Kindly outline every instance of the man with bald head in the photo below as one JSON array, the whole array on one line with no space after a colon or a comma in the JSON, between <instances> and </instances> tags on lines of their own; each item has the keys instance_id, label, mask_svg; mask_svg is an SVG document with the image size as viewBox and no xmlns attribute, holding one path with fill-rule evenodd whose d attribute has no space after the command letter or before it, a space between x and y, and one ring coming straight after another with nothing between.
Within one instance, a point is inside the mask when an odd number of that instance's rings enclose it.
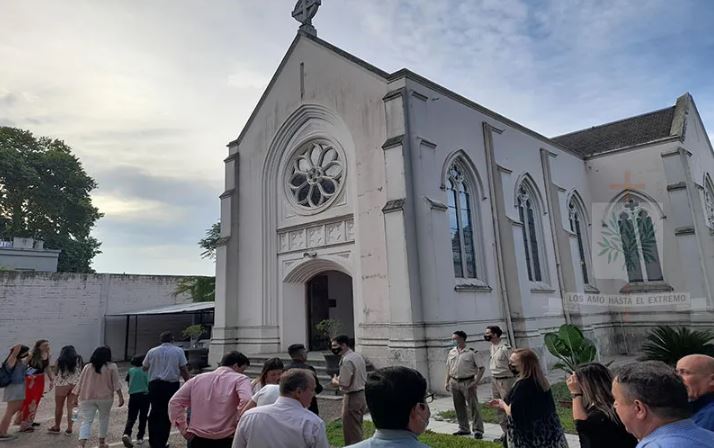
<instances>
[{"instance_id":1,"label":"man with bald head","mask_svg":"<svg viewBox=\"0 0 714 448\"><path fill-rule=\"evenodd\" d=\"M693 415L692 418L696 424L711 431L714 431L714 358L710 356L699 354L684 356L677 363L676 368L677 372L681 377L686 387L689 399L692 406Z\"/></svg>"}]
</instances>

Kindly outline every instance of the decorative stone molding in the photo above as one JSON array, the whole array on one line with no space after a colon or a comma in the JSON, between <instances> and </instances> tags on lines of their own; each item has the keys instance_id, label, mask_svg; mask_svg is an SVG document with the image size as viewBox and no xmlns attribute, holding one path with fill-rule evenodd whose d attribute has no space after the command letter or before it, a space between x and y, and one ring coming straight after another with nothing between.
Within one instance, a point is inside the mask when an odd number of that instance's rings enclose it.
<instances>
[{"instance_id":1,"label":"decorative stone molding","mask_svg":"<svg viewBox=\"0 0 714 448\"><path fill-rule=\"evenodd\" d=\"M278 252L279 254L297 251L302 251L341 244L350 243L354 241L354 222L352 218L341 219L343 220L320 223L319 224L311 223L295 228L295 227L278 231Z\"/></svg>"},{"instance_id":2,"label":"decorative stone molding","mask_svg":"<svg viewBox=\"0 0 714 448\"><path fill-rule=\"evenodd\" d=\"M405 137L404 134L401 134L387 139L382 146L382 149L385 150L394 147L398 146L402 146Z\"/></svg>"},{"instance_id":3,"label":"decorative stone molding","mask_svg":"<svg viewBox=\"0 0 714 448\"><path fill-rule=\"evenodd\" d=\"M684 227L679 227L674 230L674 232L675 236L686 235L691 235L695 234L695 230L694 226L682 226Z\"/></svg>"},{"instance_id":4,"label":"decorative stone molding","mask_svg":"<svg viewBox=\"0 0 714 448\"><path fill-rule=\"evenodd\" d=\"M403 210L406 201L403 197L402 199L397 199L388 201L385 205L382 210L382 212L386 214L387 213L400 210Z\"/></svg>"},{"instance_id":5,"label":"decorative stone molding","mask_svg":"<svg viewBox=\"0 0 714 448\"><path fill-rule=\"evenodd\" d=\"M620 289L620 293L626 294L631 293L642 293L663 292L667 292L674 291L674 288L666 282L647 282L643 283L628 283Z\"/></svg>"},{"instance_id":6,"label":"decorative stone molding","mask_svg":"<svg viewBox=\"0 0 714 448\"><path fill-rule=\"evenodd\" d=\"M429 205L431 209L441 211L447 211L449 207L445 204L439 201L432 199L427 196L425 196L425 198Z\"/></svg>"}]
</instances>

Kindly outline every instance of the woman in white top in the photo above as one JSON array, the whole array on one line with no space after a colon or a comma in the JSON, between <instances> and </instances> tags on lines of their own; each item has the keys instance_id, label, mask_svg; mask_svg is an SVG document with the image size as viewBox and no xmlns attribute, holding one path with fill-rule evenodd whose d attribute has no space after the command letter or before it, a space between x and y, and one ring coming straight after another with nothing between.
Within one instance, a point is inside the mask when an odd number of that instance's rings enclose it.
<instances>
[{"instance_id":1,"label":"woman in white top","mask_svg":"<svg viewBox=\"0 0 714 448\"><path fill-rule=\"evenodd\" d=\"M67 411L67 428L64 433L71 434L73 431L72 411L76 404L76 398L72 393L73 388L78 382L83 366L82 358L78 355L73 345L69 345L62 348L56 363L55 390L55 424L47 430L49 433L58 434L60 431L60 425L63 415L65 404Z\"/></svg>"}]
</instances>

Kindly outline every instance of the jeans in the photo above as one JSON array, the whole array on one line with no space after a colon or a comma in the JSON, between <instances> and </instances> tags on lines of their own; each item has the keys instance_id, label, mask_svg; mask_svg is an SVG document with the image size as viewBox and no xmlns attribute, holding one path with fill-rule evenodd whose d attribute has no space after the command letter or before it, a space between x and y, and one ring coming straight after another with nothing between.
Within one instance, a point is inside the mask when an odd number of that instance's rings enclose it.
<instances>
[{"instance_id":1,"label":"jeans","mask_svg":"<svg viewBox=\"0 0 714 448\"><path fill-rule=\"evenodd\" d=\"M100 439L106 438L108 431L110 412L113 403L113 399L95 400L87 400L79 402L79 410L81 423L80 427L79 440L85 440L90 438L92 425L97 412L99 413L99 433L98 435Z\"/></svg>"},{"instance_id":2,"label":"jeans","mask_svg":"<svg viewBox=\"0 0 714 448\"><path fill-rule=\"evenodd\" d=\"M138 415L139 421L137 435L138 440L144 440L145 431L150 404L149 395L148 393L132 393L129 398L127 423L125 427L124 434L131 436L132 430Z\"/></svg>"},{"instance_id":3,"label":"jeans","mask_svg":"<svg viewBox=\"0 0 714 448\"><path fill-rule=\"evenodd\" d=\"M168 403L171 398L178 390L180 386L180 382L168 382L160 380L154 380L149 383L149 396L151 408L148 419L149 441L151 448L165 448L170 435L171 423L168 414Z\"/></svg>"}]
</instances>

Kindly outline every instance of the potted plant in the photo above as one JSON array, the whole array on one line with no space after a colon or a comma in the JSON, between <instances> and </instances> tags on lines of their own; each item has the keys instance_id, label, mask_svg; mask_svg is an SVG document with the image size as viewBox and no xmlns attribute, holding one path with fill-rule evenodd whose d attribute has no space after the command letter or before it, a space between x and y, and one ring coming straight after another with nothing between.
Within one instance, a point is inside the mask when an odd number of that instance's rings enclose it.
<instances>
[{"instance_id":1,"label":"potted plant","mask_svg":"<svg viewBox=\"0 0 714 448\"><path fill-rule=\"evenodd\" d=\"M342 326L340 321L333 319L325 319L316 324L315 328L317 333L328 340L328 349L329 351L331 341L338 333ZM326 362L326 372L330 377L339 373L339 355L335 355L330 351L322 352Z\"/></svg>"},{"instance_id":2,"label":"potted plant","mask_svg":"<svg viewBox=\"0 0 714 448\"><path fill-rule=\"evenodd\" d=\"M208 353L208 349L204 348L198 347L198 341L200 337L204 332L204 327L200 324L195 324L187 327L181 332L183 336L190 339L190 348L186 349L188 356L188 363L192 371L197 371L204 367L204 360Z\"/></svg>"},{"instance_id":3,"label":"potted plant","mask_svg":"<svg viewBox=\"0 0 714 448\"><path fill-rule=\"evenodd\" d=\"M544 338L545 345L548 351L561 361L554 365L554 368L562 370L568 374L572 374L579 365L592 362L596 359L597 351L595 344L585 336L577 326L569 324L565 324L560 327L558 331L547 333ZM570 400L558 400L561 407L571 407L572 403Z\"/></svg>"}]
</instances>

